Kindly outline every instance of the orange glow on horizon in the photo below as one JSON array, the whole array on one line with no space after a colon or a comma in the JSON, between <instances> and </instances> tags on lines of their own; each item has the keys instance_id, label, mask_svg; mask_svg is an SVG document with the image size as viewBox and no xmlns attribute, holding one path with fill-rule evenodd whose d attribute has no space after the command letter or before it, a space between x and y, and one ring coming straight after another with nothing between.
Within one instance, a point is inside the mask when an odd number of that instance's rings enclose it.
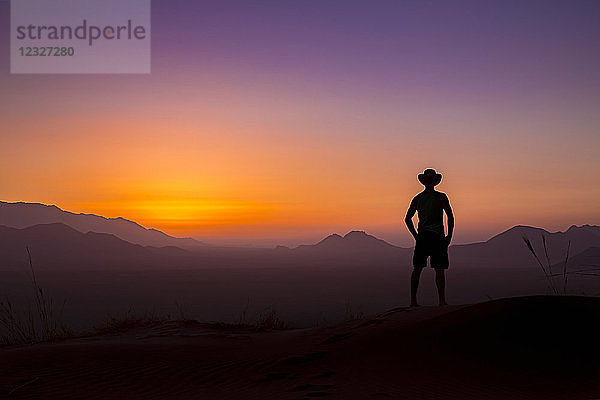
<instances>
[{"instance_id":1,"label":"orange glow on horizon","mask_svg":"<svg viewBox=\"0 0 600 400\"><path fill-rule=\"evenodd\" d=\"M524 110L496 107L490 110L479 104L414 102L412 97L379 99L376 107L368 98L338 96L309 86L289 91L268 83L259 91L233 85L214 87L209 83L193 81L205 91L193 90L179 80L137 86L117 97L97 82L94 99L89 99L75 86L72 98L48 99L50 91L3 119L5 134L0 139L0 185L5 201L30 201L56 205L68 211L120 216L176 236L191 236L202 240L236 238L273 238L316 237L358 229L407 238L403 217L411 198L422 189L415 176L429 166L445 174L439 190L448 193L456 214L458 240L464 232L477 232L481 241L511 225L526 224L561 230L572 224L600 224L600 212L597 206L600 188L592 183L600 180L597 158L598 139L593 121L572 126L567 119L550 122L534 118ZM29 118L30 110L36 111L37 118Z\"/></svg>"}]
</instances>

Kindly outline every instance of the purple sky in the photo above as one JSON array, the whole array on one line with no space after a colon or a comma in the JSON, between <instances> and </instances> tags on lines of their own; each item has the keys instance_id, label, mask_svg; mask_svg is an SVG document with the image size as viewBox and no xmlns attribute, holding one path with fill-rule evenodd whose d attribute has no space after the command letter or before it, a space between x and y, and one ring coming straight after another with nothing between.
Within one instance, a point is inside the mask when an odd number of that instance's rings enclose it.
<instances>
[{"instance_id":1,"label":"purple sky","mask_svg":"<svg viewBox=\"0 0 600 400\"><path fill-rule=\"evenodd\" d=\"M202 178L189 175L190 187L202 179L225 183L204 196L214 202L244 201L275 212L256 225L261 237L280 238L282 221L297 221L320 212L329 215L337 208L342 209L327 225L302 228L303 237L319 237L334 230L365 229L401 244L407 237L400 217L418 186L414 175L430 165L446 173L443 190L449 190L464 224L456 236L465 240L480 239L514 224L529 224L564 230L572 223L600 223L595 199L600 193L597 155L600 142L600 1L232 1L152 0L152 75L9 75L9 2L0 1L0 98L5 126L0 130L2 170L20 171L14 179L0 175L7 200L37 201L106 214L118 196L108 190L111 165L150 159L159 152L167 153L160 166L173 168L152 182L139 174L117 173L124 188L144 180L146 191L176 180L182 188L187 182L178 176L182 169L202 171ZM177 234L176 230L135 210L113 208L113 212ZM70 169L62 162L73 156L96 161L97 171L90 167ZM191 148L212 160L194 166ZM536 212L522 211L519 203L537 204L544 197ZM250 237L254 225L248 225L243 234L232 228L231 236ZM56 143L55 158L47 155L49 136ZM355 198L370 191L358 201L334 205L335 200ZM203 239L211 233L201 230L184 232ZM89 179L96 181L97 192L79 183ZM113 148L126 149L111 158L102 156ZM247 164L237 170L227 165L243 159ZM259 190L239 186L254 179ZM65 187L60 191L50 188L53 179ZM39 176L48 173L48 162L54 174L41 181ZM167 196L199 196L179 192ZM327 193L334 181L336 195ZM477 190L471 187L473 182L485 185ZM273 195L268 187L282 188ZM310 191L315 199L302 197ZM245 194L234 195L236 187ZM99 129L88 133L87 126Z\"/></svg>"}]
</instances>

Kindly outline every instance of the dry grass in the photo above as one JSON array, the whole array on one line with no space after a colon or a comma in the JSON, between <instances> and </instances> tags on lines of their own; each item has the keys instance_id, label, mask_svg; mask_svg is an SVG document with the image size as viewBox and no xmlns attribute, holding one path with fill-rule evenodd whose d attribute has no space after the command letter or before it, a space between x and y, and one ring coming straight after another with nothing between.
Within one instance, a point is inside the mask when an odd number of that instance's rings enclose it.
<instances>
[{"instance_id":1,"label":"dry grass","mask_svg":"<svg viewBox=\"0 0 600 400\"><path fill-rule=\"evenodd\" d=\"M250 297L248 296L244 307L240 313L237 322L232 324L225 324L231 327L259 330L282 330L291 329L291 324L282 319L274 306L267 306L262 312L258 313L257 317L254 323L248 322L248 312L250 305Z\"/></svg>"},{"instance_id":2,"label":"dry grass","mask_svg":"<svg viewBox=\"0 0 600 400\"><path fill-rule=\"evenodd\" d=\"M175 316L160 314L154 310L149 311L139 314L132 308L120 315L109 316L106 321L89 332L74 334L62 321L62 313L66 300L58 307L53 298L48 295L38 282L29 247L26 247L29 266L27 273L32 289L32 296L30 302L24 307L16 307L9 298L0 301L0 345L9 345L30 344L98 334L120 333L137 328L152 327L170 321L199 324L199 321L189 318L183 307L177 303ZM219 329L275 330L291 329L291 325L283 320L275 308L271 305L258 315L255 324L247 323L247 317L250 300L249 298L239 317L239 321L233 324L216 322L207 324L202 324Z\"/></svg>"},{"instance_id":3,"label":"dry grass","mask_svg":"<svg viewBox=\"0 0 600 400\"><path fill-rule=\"evenodd\" d=\"M245 322L245 312L243 318L238 322L233 323L215 322L204 323L190 318L180 309L178 309L178 314L174 317L168 314L164 315L160 315L155 311L146 311L142 314L138 314L133 308L122 314L114 316L110 316L102 325L98 326L83 336L87 336L97 334L119 334L132 330L142 328L151 328L169 322L177 322L192 326L196 325L211 329L222 330L266 331L271 330L284 330L291 329L291 325L282 319L274 307L270 306L259 314L255 323L251 324Z\"/></svg>"},{"instance_id":4,"label":"dry grass","mask_svg":"<svg viewBox=\"0 0 600 400\"><path fill-rule=\"evenodd\" d=\"M38 282L33 265L30 249L26 247L29 266L28 276L32 287L32 298L25 309L17 309L8 297L0 302L0 328L4 331L0 335L0 344L6 345L21 344L26 344L63 339L72 335L71 331L61 322L62 311L66 303L66 299L58 309L53 299L47 295Z\"/></svg>"},{"instance_id":5,"label":"dry grass","mask_svg":"<svg viewBox=\"0 0 600 400\"><path fill-rule=\"evenodd\" d=\"M239 326L240 325L248 325L247 320L248 309L250 304L250 298L248 295L246 303L243 309L240 313L238 321Z\"/></svg>"},{"instance_id":6,"label":"dry grass","mask_svg":"<svg viewBox=\"0 0 600 400\"><path fill-rule=\"evenodd\" d=\"M130 308L128 311L122 314L108 317L104 324L94 328L94 333L102 334L113 333L119 333L138 328L150 327L155 326L170 320L170 316L162 316L154 311L146 311L139 316L134 309Z\"/></svg>"},{"instance_id":7,"label":"dry grass","mask_svg":"<svg viewBox=\"0 0 600 400\"><path fill-rule=\"evenodd\" d=\"M554 282L554 278L560 275L552 273L552 265L549 257L547 244L545 235L542 232L541 236L546 263L546 266L541 260L527 235L523 235L522 238L527 247L534 257L544 274L550 289L555 295L561 294L561 292ZM562 273L563 283L562 294L566 296L567 290L568 276L567 265L570 251L571 241L569 241L568 244Z\"/></svg>"},{"instance_id":8,"label":"dry grass","mask_svg":"<svg viewBox=\"0 0 600 400\"><path fill-rule=\"evenodd\" d=\"M255 324L255 328L259 330L285 330L291 328L290 324L283 320L276 310L273 306L268 306L264 311L260 313Z\"/></svg>"},{"instance_id":9,"label":"dry grass","mask_svg":"<svg viewBox=\"0 0 600 400\"><path fill-rule=\"evenodd\" d=\"M354 311L351 303L351 299L347 297L345 304L345 321L348 321L346 322L361 320L366 318L365 314L361 311Z\"/></svg>"}]
</instances>

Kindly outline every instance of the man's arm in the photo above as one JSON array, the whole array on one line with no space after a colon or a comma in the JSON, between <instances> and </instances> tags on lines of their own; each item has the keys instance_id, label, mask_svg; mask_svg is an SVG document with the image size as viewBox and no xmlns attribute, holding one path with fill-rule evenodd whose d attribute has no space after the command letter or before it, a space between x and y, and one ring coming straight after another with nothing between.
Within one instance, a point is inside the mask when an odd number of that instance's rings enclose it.
<instances>
[{"instance_id":1,"label":"man's arm","mask_svg":"<svg viewBox=\"0 0 600 400\"><path fill-rule=\"evenodd\" d=\"M447 237L448 243L450 242L453 234L454 226L454 217L453 212L448 199L446 197L446 201L443 208L446 213L447 217L448 227L448 232Z\"/></svg>"},{"instance_id":2,"label":"man's arm","mask_svg":"<svg viewBox=\"0 0 600 400\"><path fill-rule=\"evenodd\" d=\"M415 239L416 241L417 237L417 232L414 226L412 219L416 211L416 196L411 202L406 214L405 221L407 227L410 232Z\"/></svg>"}]
</instances>

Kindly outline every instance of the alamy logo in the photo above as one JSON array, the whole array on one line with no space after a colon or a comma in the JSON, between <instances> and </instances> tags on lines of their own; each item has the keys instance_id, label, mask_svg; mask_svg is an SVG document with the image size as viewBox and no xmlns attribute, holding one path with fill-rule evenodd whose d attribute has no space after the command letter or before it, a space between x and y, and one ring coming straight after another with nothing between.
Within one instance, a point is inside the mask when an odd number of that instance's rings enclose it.
<instances>
[{"instance_id":1,"label":"alamy logo","mask_svg":"<svg viewBox=\"0 0 600 400\"><path fill-rule=\"evenodd\" d=\"M150 73L150 0L11 0L11 73Z\"/></svg>"}]
</instances>

